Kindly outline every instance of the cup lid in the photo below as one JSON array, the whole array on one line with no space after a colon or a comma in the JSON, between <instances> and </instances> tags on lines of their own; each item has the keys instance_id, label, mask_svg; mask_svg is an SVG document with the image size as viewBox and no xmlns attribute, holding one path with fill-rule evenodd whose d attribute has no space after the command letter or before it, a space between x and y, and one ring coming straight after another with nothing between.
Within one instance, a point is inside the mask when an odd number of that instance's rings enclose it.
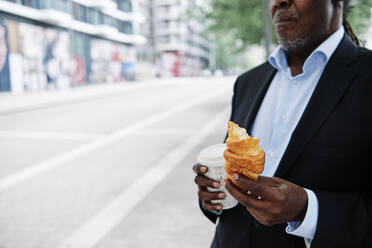
<instances>
[{"instance_id":1,"label":"cup lid","mask_svg":"<svg viewBox=\"0 0 372 248\"><path fill-rule=\"evenodd\" d=\"M223 154L226 149L226 144L222 143L224 144L218 144L207 147L203 149L200 153L197 158L199 163L208 166L220 166L224 164L225 160Z\"/></svg>"}]
</instances>

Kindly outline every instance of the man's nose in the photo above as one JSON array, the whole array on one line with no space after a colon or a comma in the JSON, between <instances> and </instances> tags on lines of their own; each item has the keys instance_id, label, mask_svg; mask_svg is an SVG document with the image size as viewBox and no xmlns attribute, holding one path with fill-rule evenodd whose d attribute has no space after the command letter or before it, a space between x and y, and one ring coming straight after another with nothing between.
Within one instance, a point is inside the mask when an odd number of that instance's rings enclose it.
<instances>
[{"instance_id":1,"label":"man's nose","mask_svg":"<svg viewBox=\"0 0 372 248\"><path fill-rule=\"evenodd\" d=\"M274 7L277 8L285 8L289 6L291 1L292 0L272 0L273 2Z\"/></svg>"}]
</instances>

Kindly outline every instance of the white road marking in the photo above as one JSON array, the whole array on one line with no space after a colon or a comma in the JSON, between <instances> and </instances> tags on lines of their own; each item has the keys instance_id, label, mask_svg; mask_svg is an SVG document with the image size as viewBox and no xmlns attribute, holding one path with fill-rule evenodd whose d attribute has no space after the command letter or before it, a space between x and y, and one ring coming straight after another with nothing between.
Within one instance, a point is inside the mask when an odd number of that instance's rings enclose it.
<instances>
[{"instance_id":1,"label":"white road marking","mask_svg":"<svg viewBox=\"0 0 372 248\"><path fill-rule=\"evenodd\" d=\"M187 135L194 134L199 130L195 129L188 129L176 128L174 129L150 129L138 131L135 133L132 134L135 135L167 135L165 136L174 135L182 135L189 134Z\"/></svg>"},{"instance_id":2,"label":"white road marking","mask_svg":"<svg viewBox=\"0 0 372 248\"><path fill-rule=\"evenodd\" d=\"M123 191L112 201L97 214L89 219L61 243L57 248L92 248L96 245L112 231L131 211L139 203L160 183L166 178L168 174L184 160L190 153L194 149L204 141L207 136L214 132L218 125L224 125L223 121L227 118L226 114L228 109L222 111L206 125L173 150L165 157L157 163L143 176Z\"/></svg>"},{"instance_id":3,"label":"white road marking","mask_svg":"<svg viewBox=\"0 0 372 248\"><path fill-rule=\"evenodd\" d=\"M0 138L11 138L32 139L41 139L62 140L74 140L78 141L85 140L94 140L100 138L101 138L105 135L97 134L93 134L75 133L71 133L49 132L43 132L15 131L0 131Z\"/></svg>"},{"instance_id":4,"label":"white road marking","mask_svg":"<svg viewBox=\"0 0 372 248\"><path fill-rule=\"evenodd\" d=\"M58 156L41 163L31 166L13 175L8 176L0 181L0 191L8 189L14 186L40 174L64 164L89 153L97 149L117 141L128 135L151 125L183 111L205 102L212 98L219 96L223 93L231 91L231 87L222 87L217 90L213 91L202 96L199 96L191 100L150 117L142 121L138 121L131 125L104 137L96 140Z\"/></svg>"},{"instance_id":5,"label":"white road marking","mask_svg":"<svg viewBox=\"0 0 372 248\"><path fill-rule=\"evenodd\" d=\"M52 132L16 131L7 131L3 130L5 131L0 131L0 138L7 138L14 139L12 138L23 139L40 139L61 140L80 141L84 141L88 140L89 141L98 139L108 135L106 134L70 133ZM130 135L178 135L193 134L198 130L192 129L173 128L175 129L154 129L138 130Z\"/></svg>"}]
</instances>

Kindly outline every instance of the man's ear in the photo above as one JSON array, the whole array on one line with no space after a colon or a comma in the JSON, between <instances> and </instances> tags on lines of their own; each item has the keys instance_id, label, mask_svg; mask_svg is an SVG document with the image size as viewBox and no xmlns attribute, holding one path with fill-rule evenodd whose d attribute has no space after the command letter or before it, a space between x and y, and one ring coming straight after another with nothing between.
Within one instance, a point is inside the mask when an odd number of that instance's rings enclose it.
<instances>
[{"instance_id":1,"label":"man's ear","mask_svg":"<svg viewBox=\"0 0 372 248\"><path fill-rule=\"evenodd\" d=\"M333 21L337 23L338 22L340 21L342 26L344 18L344 0L331 0L333 5L334 5L334 12L333 10L334 19Z\"/></svg>"},{"instance_id":2,"label":"man's ear","mask_svg":"<svg viewBox=\"0 0 372 248\"><path fill-rule=\"evenodd\" d=\"M343 8L343 0L332 0L332 1L336 8Z\"/></svg>"}]
</instances>

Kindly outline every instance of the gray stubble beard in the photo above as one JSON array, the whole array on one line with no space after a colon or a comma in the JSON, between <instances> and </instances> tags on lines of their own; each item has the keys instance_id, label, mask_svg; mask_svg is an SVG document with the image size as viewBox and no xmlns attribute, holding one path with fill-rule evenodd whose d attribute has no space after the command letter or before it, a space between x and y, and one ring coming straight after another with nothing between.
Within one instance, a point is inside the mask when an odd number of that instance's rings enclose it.
<instances>
[{"instance_id":1,"label":"gray stubble beard","mask_svg":"<svg viewBox=\"0 0 372 248\"><path fill-rule=\"evenodd\" d=\"M281 45L285 51L295 51L304 47L305 43L305 38L300 38L300 37L295 39L291 39L287 37L279 36L278 34L278 40Z\"/></svg>"}]
</instances>

